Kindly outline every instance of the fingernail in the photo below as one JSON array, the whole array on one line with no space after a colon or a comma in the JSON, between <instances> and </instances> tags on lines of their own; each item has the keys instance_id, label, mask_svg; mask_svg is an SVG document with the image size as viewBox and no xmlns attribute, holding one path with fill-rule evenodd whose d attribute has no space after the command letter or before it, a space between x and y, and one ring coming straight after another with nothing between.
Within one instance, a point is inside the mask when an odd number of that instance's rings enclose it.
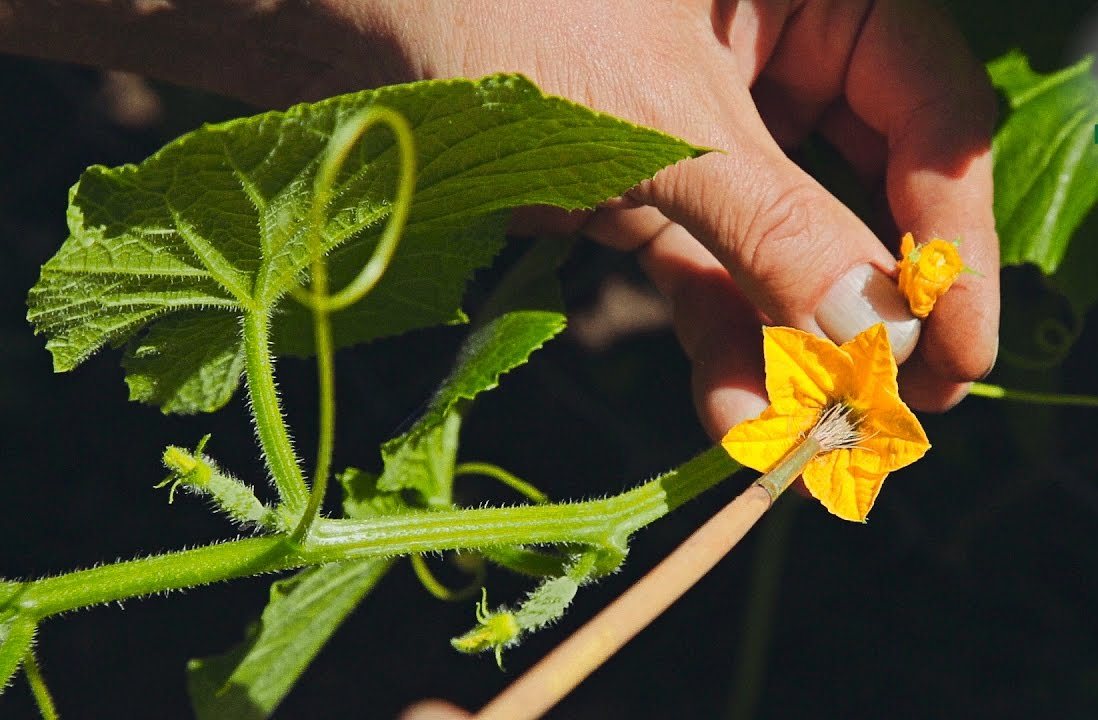
<instances>
[{"instance_id":1,"label":"fingernail","mask_svg":"<svg viewBox=\"0 0 1098 720\"><path fill-rule=\"evenodd\" d=\"M768 406L768 402L756 391L741 387L727 386L710 390L705 399L705 414L715 425L713 429L721 436L731 427L743 421L760 415Z\"/></svg>"},{"instance_id":2,"label":"fingernail","mask_svg":"<svg viewBox=\"0 0 1098 720\"><path fill-rule=\"evenodd\" d=\"M895 280L871 265L865 264L852 269L832 287L817 309L815 319L829 338L838 343L846 342L867 328L880 322L885 324L897 363L906 360L914 350L920 333L920 321L912 316Z\"/></svg>"}]
</instances>

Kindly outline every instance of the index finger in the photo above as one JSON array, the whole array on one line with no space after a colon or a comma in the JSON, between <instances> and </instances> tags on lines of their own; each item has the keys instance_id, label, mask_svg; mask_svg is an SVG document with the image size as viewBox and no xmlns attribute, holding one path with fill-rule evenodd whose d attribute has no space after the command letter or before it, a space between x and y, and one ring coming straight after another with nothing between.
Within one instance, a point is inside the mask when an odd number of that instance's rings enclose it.
<instances>
[{"instance_id":1,"label":"index finger","mask_svg":"<svg viewBox=\"0 0 1098 720\"><path fill-rule=\"evenodd\" d=\"M924 325L920 349L930 370L946 385L978 379L991 369L998 349L999 287L999 248L992 208L991 138L995 114L995 97L982 66L971 54L953 23L929 3L874 2L850 59L844 94L851 109L869 126L887 139L886 193L897 226L924 241L932 236L962 240L961 252L967 266L978 273L966 273L940 302Z\"/></svg>"}]
</instances>

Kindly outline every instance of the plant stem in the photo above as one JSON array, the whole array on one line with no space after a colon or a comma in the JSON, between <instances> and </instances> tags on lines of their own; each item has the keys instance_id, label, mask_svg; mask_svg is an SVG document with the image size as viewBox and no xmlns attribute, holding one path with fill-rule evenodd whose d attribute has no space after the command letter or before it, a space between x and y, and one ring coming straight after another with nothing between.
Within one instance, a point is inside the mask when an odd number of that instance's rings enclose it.
<instances>
[{"instance_id":1,"label":"plant stem","mask_svg":"<svg viewBox=\"0 0 1098 720\"><path fill-rule=\"evenodd\" d=\"M642 486L610 498L577 503L395 514L362 520L318 520L306 545L295 545L279 536L246 539L108 565L24 583L17 601L22 612L36 619L88 606L258 574L349 559L399 555L431 551L486 548L530 543L586 545L610 552L624 552L629 535L726 478L740 467L718 446Z\"/></svg>"},{"instance_id":2,"label":"plant stem","mask_svg":"<svg viewBox=\"0 0 1098 720\"><path fill-rule=\"evenodd\" d=\"M1038 392L1010 389L990 384L976 382L971 384L969 391L971 395L1034 404L1053 406L1072 406L1098 408L1098 397L1094 396Z\"/></svg>"},{"instance_id":3,"label":"plant stem","mask_svg":"<svg viewBox=\"0 0 1098 720\"><path fill-rule=\"evenodd\" d=\"M23 659L23 669L40 714L43 720L59 720L60 716L45 681L32 648L27 652Z\"/></svg>"},{"instance_id":4,"label":"plant stem","mask_svg":"<svg viewBox=\"0 0 1098 720\"><path fill-rule=\"evenodd\" d=\"M249 311L244 314L243 329L243 341L246 357L246 380L251 402L251 409L263 453L282 502L295 517L307 503L308 493L298 459L294 451L282 411L275 382L269 335L270 325L269 315L264 312Z\"/></svg>"}]
</instances>

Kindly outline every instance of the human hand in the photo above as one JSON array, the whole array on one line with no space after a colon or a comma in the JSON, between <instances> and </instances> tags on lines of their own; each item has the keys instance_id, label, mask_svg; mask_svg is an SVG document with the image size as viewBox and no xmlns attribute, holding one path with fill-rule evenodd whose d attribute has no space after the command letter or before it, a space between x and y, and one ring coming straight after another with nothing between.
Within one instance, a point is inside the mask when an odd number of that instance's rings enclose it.
<instances>
[{"instance_id":1,"label":"human hand","mask_svg":"<svg viewBox=\"0 0 1098 720\"><path fill-rule=\"evenodd\" d=\"M962 237L966 263L983 274L965 274L925 323L919 348L902 369L901 387L909 402L922 409L943 410L964 396L965 383L987 374L997 353L998 247L993 221L990 140L995 101L983 71L950 23L927 5L909 2L827 2L655 3L605 2L509 3L437 1L419 4L412 21L393 32L395 40L428 76L477 75L500 70L524 71L549 91L724 151L672 167L627 195L624 201L571 221L588 234L618 248L637 251L644 268L673 306L676 332L693 363L696 404L712 437L764 407L758 331L761 320L813 330L841 343L877 321L886 321L899 360L909 357L919 336L919 322L910 316L890 277L895 256L861 221L793 163L783 153L816 129L836 147L868 185L883 184L894 224L919 236ZM526 227L546 218L545 212L526 215Z\"/></svg>"},{"instance_id":2,"label":"human hand","mask_svg":"<svg viewBox=\"0 0 1098 720\"><path fill-rule=\"evenodd\" d=\"M902 0L697 2L430 0L396 3L367 0L321 0L305 5L232 0L214 14L203 4L81 4L62 14L27 3L0 15L0 50L127 68L273 105L419 77L476 76L503 70L524 72L550 91L722 151L666 170L614 205L580 217L528 212L520 221L526 228L569 225L615 247L635 251L653 281L673 304L676 332L693 363L695 397L700 416L712 437L764 407L759 329L763 320L814 331L842 342L877 321L886 320L899 359L907 359L920 332L886 275L895 265L892 252L861 222L784 154L816 129L840 150L867 185L883 188L893 223L919 237L962 237L965 263L982 274L965 274L924 324L918 349L901 370L901 392L918 409L943 410L963 397L966 382L985 375L996 357L998 315L998 246L993 222L990 139L995 100L982 71L951 24L928 4Z\"/></svg>"}]
</instances>

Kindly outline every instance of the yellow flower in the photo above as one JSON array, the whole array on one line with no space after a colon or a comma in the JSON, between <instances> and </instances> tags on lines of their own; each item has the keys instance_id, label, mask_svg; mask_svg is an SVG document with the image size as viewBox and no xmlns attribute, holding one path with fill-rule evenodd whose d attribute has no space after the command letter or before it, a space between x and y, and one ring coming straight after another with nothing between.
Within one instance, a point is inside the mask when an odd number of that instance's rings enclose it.
<instances>
[{"instance_id":1,"label":"yellow flower","mask_svg":"<svg viewBox=\"0 0 1098 720\"><path fill-rule=\"evenodd\" d=\"M964 269L964 265L955 244L936 238L916 248L912 233L907 233L902 237L898 264L900 289L907 299L912 314L920 318L926 318L939 298L948 291Z\"/></svg>"},{"instance_id":2,"label":"yellow flower","mask_svg":"<svg viewBox=\"0 0 1098 720\"><path fill-rule=\"evenodd\" d=\"M888 473L920 459L930 446L919 421L898 396L897 368L885 328L879 323L840 346L800 330L782 327L764 327L765 383L771 405L757 418L735 425L722 440L723 447L737 462L766 473L809 438L818 442L821 448L801 471L807 489L832 513L844 519L864 522Z\"/></svg>"}]
</instances>

